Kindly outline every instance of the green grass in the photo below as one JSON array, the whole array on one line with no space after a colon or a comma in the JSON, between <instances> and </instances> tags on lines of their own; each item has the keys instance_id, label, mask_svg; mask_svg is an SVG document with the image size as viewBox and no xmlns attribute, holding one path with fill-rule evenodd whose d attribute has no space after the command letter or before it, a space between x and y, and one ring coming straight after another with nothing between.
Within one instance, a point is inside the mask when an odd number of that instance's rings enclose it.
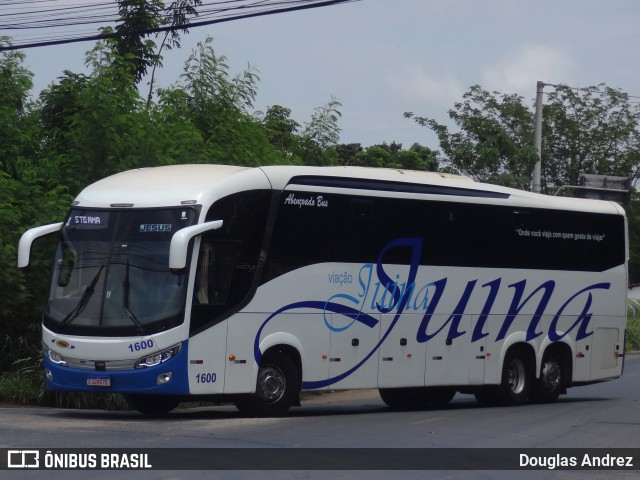
<instances>
[{"instance_id":1,"label":"green grass","mask_svg":"<svg viewBox=\"0 0 640 480\"><path fill-rule=\"evenodd\" d=\"M119 410L129 409L121 395L117 394L99 394L87 392L51 392L45 389L41 349L29 344L23 337L14 342L9 336L5 336L0 343L4 346L9 358L12 362L9 370L0 374L0 403L23 405L54 406L63 408ZM15 359L19 354L22 358Z\"/></svg>"},{"instance_id":2,"label":"green grass","mask_svg":"<svg viewBox=\"0 0 640 480\"><path fill-rule=\"evenodd\" d=\"M42 361L40 351L32 346L23 336L14 341L9 335L5 335L1 342L5 353L4 362L10 369L0 374L0 402L25 405L39 405L46 395L42 373Z\"/></svg>"},{"instance_id":3,"label":"green grass","mask_svg":"<svg viewBox=\"0 0 640 480\"><path fill-rule=\"evenodd\" d=\"M640 301L633 299L629 299L628 310L627 332L626 337L626 351L640 351Z\"/></svg>"},{"instance_id":4,"label":"green grass","mask_svg":"<svg viewBox=\"0 0 640 480\"><path fill-rule=\"evenodd\" d=\"M47 406L63 408L116 410L120 411L129 409L121 395L117 394L99 394L87 392L50 392L45 389L42 370L34 371L28 371L24 369L8 372L0 375L0 403L20 405L28 405Z\"/></svg>"},{"instance_id":5,"label":"green grass","mask_svg":"<svg viewBox=\"0 0 640 480\"><path fill-rule=\"evenodd\" d=\"M40 375L35 375L31 373L26 373L18 371L8 372L0 376L0 403L6 403L24 405L40 405L45 394L44 385Z\"/></svg>"}]
</instances>

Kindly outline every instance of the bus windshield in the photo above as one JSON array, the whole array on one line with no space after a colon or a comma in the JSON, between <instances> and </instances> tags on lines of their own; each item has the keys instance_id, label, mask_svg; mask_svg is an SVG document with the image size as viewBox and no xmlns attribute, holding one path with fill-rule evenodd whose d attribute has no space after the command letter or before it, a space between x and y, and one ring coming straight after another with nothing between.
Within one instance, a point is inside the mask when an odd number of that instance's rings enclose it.
<instances>
[{"instance_id":1,"label":"bus windshield","mask_svg":"<svg viewBox=\"0 0 640 480\"><path fill-rule=\"evenodd\" d=\"M183 323L188 272L172 273L169 269L169 247L172 236L180 229L194 224L197 218L196 207L165 209L121 210L72 209L65 222L55 257L48 302L45 308L44 325L52 331L83 335L114 336L146 335L174 327Z\"/></svg>"}]
</instances>

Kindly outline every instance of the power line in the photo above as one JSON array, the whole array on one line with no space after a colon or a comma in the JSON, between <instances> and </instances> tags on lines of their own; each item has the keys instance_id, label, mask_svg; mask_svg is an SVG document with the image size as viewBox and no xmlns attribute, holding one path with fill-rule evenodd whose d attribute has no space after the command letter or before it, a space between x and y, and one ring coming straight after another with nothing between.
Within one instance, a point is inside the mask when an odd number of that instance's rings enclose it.
<instances>
[{"instance_id":1,"label":"power line","mask_svg":"<svg viewBox=\"0 0 640 480\"><path fill-rule=\"evenodd\" d=\"M69 27L86 27L97 24L108 26L117 23L120 19L118 12L114 10L115 2L110 8L101 3L91 3L73 7L66 6L51 7L52 0L28 0L26 1L12 1L0 3L0 20L10 20L6 22L0 21L0 30L20 31L29 32L24 40L6 45L0 45L0 51L15 50L106 39L119 37L114 33L89 33L86 29L69 34ZM202 2L195 17L200 18L200 21L194 22L188 19L184 24L141 30L137 33L144 35L203 26L243 19L302 10L358 1L361 0L229 0L225 1ZM22 11L2 13L1 9L12 6L21 7ZM28 12L24 11L25 4L37 4L41 8ZM27 36L35 31L47 30L44 35ZM172 10L165 7L164 12L168 14ZM40 4L47 4L46 8Z\"/></svg>"},{"instance_id":2,"label":"power line","mask_svg":"<svg viewBox=\"0 0 640 480\"><path fill-rule=\"evenodd\" d=\"M580 91L592 93L596 93L602 95L607 95L608 92L597 89L593 87L573 87L569 85L565 84L553 84L544 82L543 85L552 87L556 89L563 86L576 91ZM628 98L636 99L640 100L640 96L635 95L631 95L624 92L619 92ZM640 102L627 102L632 104L636 104L640 103ZM546 95L550 95L550 93L544 92ZM613 91L617 89L612 88Z\"/></svg>"}]
</instances>

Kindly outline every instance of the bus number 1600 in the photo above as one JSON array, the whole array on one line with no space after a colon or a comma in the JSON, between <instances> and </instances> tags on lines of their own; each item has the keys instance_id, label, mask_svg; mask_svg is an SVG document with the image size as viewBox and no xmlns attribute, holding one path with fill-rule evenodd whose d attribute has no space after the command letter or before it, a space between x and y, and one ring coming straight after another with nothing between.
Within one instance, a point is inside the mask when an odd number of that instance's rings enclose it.
<instances>
[{"instance_id":1,"label":"bus number 1600","mask_svg":"<svg viewBox=\"0 0 640 480\"><path fill-rule=\"evenodd\" d=\"M148 349L153 347L155 345L154 344L153 340L142 340L144 341L134 343L129 345L128 347L131 352L135 352Z\"/></svg>"},{"instance_id":2,"label":"bus number 1600","mask_svg":"<svg viewBox=\"0 0 640 480\"><path fill-rule=\"evenodd\" d=\"M196 375L196 379L197 383L215 383L216 381L216 373L202 373Z\"/></svg>"}]
</instances>

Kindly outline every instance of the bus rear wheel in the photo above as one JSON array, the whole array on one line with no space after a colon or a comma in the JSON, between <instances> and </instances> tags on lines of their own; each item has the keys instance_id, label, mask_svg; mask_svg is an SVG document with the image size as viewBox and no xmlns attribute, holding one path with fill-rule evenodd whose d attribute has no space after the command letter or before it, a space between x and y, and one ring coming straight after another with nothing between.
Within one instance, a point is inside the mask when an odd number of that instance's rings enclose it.
<instances>
[{"instance_id":1,"label":"bus rear wheel","mask_svg":"<svg viewBox=\"0 0 640 480\"><path fill-rule=\"evenodd\" d=\"M526 357L522 352L516 351L512 351L507 354L503 365L502 382L499 389L503 402L508 405L520 405L528 402L532 381L532 375L530 366Z\"/></svg>"},{"instance_id":2,"label":"bus rear wheel","mask_svg":"<svg viewBox=\"0 0 640 480\"><path fill-rule=\"evenodd\" d=\"M564 390L564 376L562 366L560 361L554 354L545 354L542 361L540 378L535 380L532 389L532 400L541 403L548 403L555 402Z\"/></svg>"},{"instance_id":3,"label":"bus rear wheel","mask_svg":"<svg viewBox=\"0 0 640 480\"><path fill-rule=\"evenodd\" d=\"M296 401L299 389L298 374L292 359L281 351L264 358L259 368L257 377L255 394L239 396L235 402L237 408L244 415L252 417L275 417L284 415Z\"/></svg>"},{"instance_id":4,"label":"bus rear wheel","mask_svg":"<svg viewBox=\"0 0 640 480\"><path fill-rule=\"evenodd\" d=\"M180 398L175 396L167 395L132 394L125 394L124 397L126 403L133 409L146 415L163 415L168 413L177 407L180 402Z\"/></svg>"},{"instance_id":5,"label":"bus rear wheel","mask_svg":"<svg viewBox=\"0 0 640 480\"><path fill-rule=\"evenodd\" d=\"M532 382L533 376L529 358L523 350L512 350L507 355L504 361L500 385L495 386L491 385L480 387L475 391L475 397L479 404L486 406L522 405L528 402L532 388Z\"/></svg>"}]
</instances>

